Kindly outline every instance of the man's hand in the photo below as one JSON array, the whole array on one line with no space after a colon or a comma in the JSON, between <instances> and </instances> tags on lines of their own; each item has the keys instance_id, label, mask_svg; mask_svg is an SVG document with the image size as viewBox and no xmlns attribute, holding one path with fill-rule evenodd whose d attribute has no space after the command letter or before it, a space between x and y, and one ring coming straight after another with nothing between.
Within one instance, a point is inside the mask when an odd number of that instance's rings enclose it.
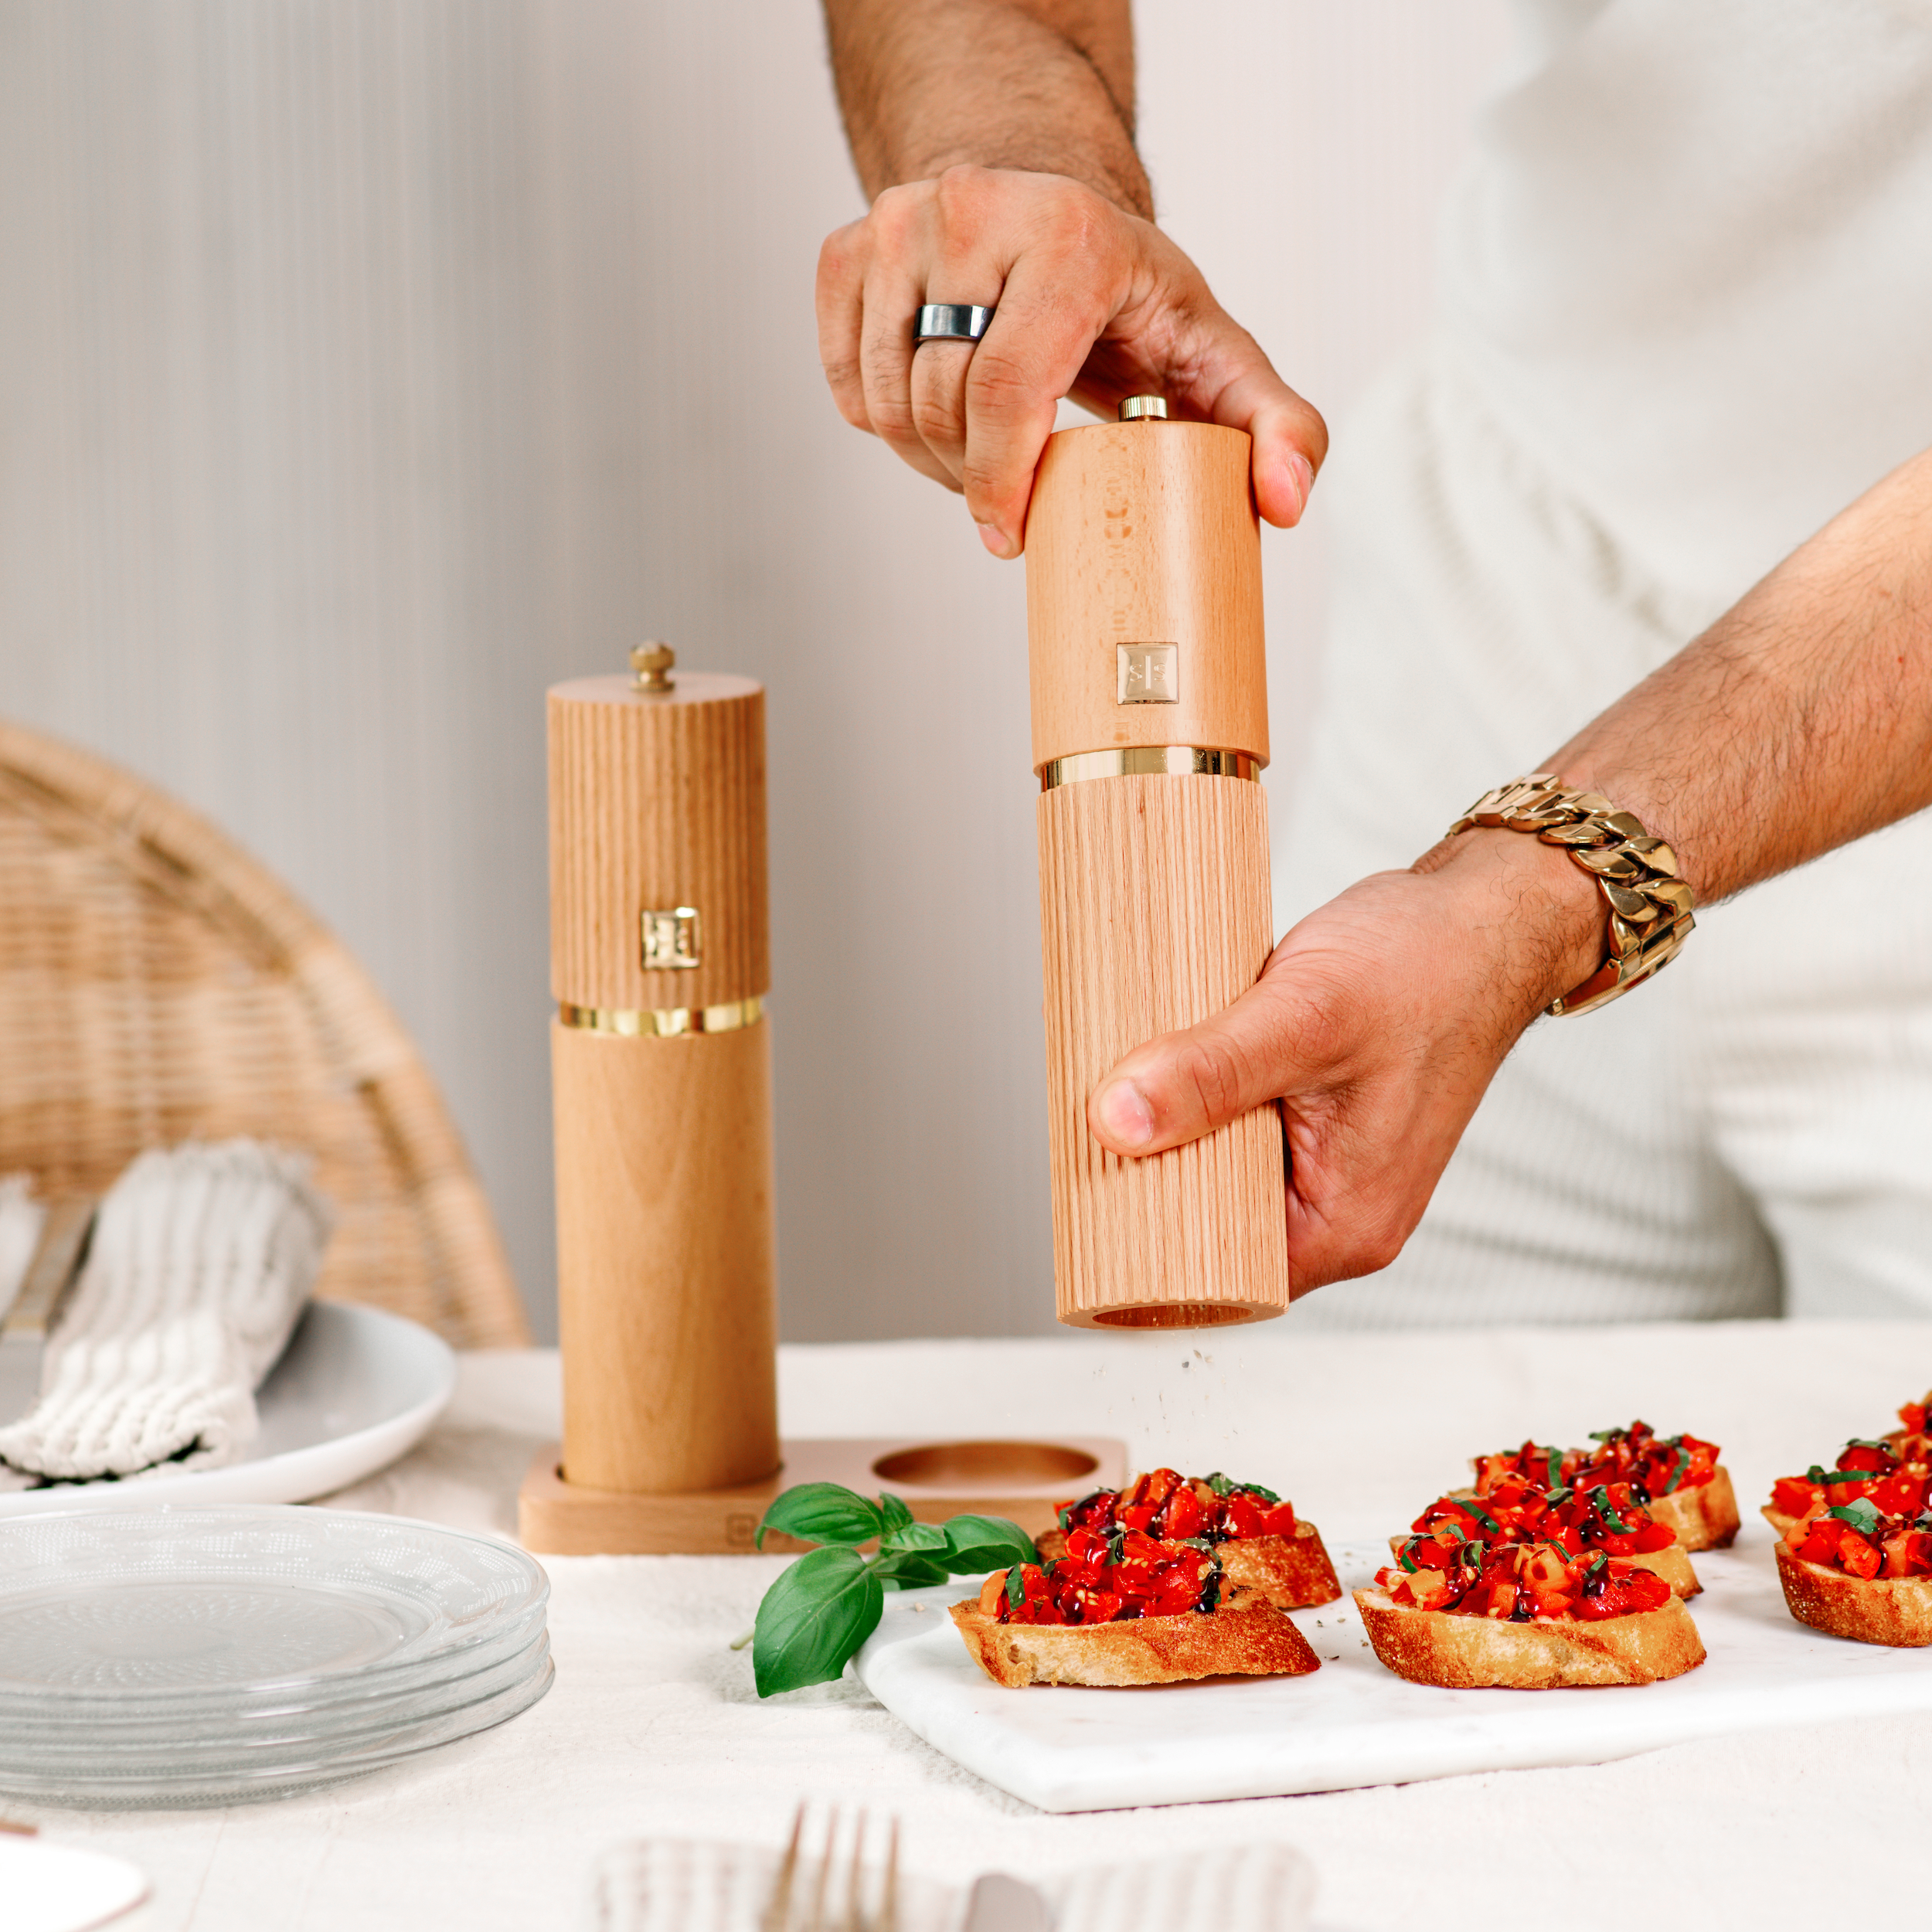
<instances>
[{"instance_id":1,"label":"man's hand","mask_svg":"<svg viewBox=\"0 0 1932 1932\"><path fill-rule=\"evenodd\" d=\"M1128 0L825 0L831 52L855 160L874 204L869 216L831 236L821 254L817 299L821 356L839 410L925 474L962 492L988 549L1005 558L1020 553L1032 478L1063 395L1107 416L1129 394L1160 393L1175 416L1241 427L1253 437L1253 479L1260 515L1282 526L1298 520L1327 447L1321 416L1282 382L1251 337L1221 309L1195 265L1153 225L1151 196L1133 144L1134 57ZM979 345L912 342L917 310L927 301L995 306L996 318Z\"/></svg>"},{"instance_id":2,"label":"man's hand","mask_svg":"<svg viewBox=\"0 0 1932 1932\"><path fill-rule=\"evenodd\" d=\"M1589 976L1604 959L1606 913L1592 882L1558 848L1503 830L1471 832L1440 844L1409 871L1371 876L1301 921L1279 945L1254 987L1219 1016L1128 1053L1089 1098L1088 1122L1101 1142L1124 1157L1154 1153L1197 1138L1247 1110L1280 1098L1291 1158L1287 1206L1293 1291L1385 1267L1406 1240L1495 1069L1536 1014ZM1671 845L1700 907L1932 805L1932 451L1888 476L1795 553L1702 635L1536 767L1612 799Z\"/></svg>"},{"instance_id":3,"label":"man's hand","mask_svg":"<svg viewBox=\"0 0 1932 1932\"><path fill-rule=\"evenodd\" d=\"M1536 1015L1593 971L1600 960L1604 917L1595 885L1560 851L1519 833L1475 832L1439 846L1411 870L1372 875L1301 921L1281 941L1253 988L1213 1020L1141 1046L1123 1058L1089 1100L1088 1122L1101 1143L1124 1157L1151 1154L1198 1138L1257 1106L1280 1099L1291 1162L1286 1203L1291 1294L1387 1267L1414 1228L1452 1151L1501 1062Z\"/></svg>"},{"instance_id":4,"label":"man's hand","mask_svg":"<svg viewBox=\"0 0 1932 1932\"><path fill-rule=\"evenodd\" d=\"M868 217L832 234L821 251L817 287L821 356L836 403L849 423L876 434L917 470L964 493L986 547L1003 558L1020 553L1032 480L1063 395L1105 414L1129 394L1162 394L1172 415L1241 427L1253 437L1253 478L1260 514L1279 526L1299 519L1327 444L1321 416L1282 381L1253 338L1222 309L1192 262L1151 223L1126 213L1083 183L1061 176L962 166L881 193ZM913 345L914 312L927 301L997 305L998 314L981 342Z\"/></svg>"}]
</instances>

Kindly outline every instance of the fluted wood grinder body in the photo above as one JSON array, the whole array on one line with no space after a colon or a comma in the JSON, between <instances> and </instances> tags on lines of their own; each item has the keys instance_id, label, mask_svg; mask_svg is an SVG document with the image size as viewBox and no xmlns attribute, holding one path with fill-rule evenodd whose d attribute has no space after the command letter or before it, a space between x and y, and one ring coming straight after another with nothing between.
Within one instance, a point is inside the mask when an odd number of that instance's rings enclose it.
<instances>
[{"instance_id":1,"label":"fluted wood grinder body","mask_svg":"<svg viewBox=\"0 0 1932 1932\"><path fill-rule=\"evenodd\" d=\"M764 689L748 678L672 671L673 653L662 647L634 652L637 675L577 679L549 692L553 987L558 1005L552 1029L564 1423L562 1475L576 1488L649 1496L724 1491L772 1477L781 1463L776 1399L767 865ZM669 1519L667 1541L591 1546L696 1548Z\"/></svg>"},{"instance_id":2,"label":"fluted wood grinder body","mask_svg":"<svg viewBox=\"0 0 1932 1932\"><path fill-rule=\"evenodd\" d=\"M1026 542L1034 765L1042 783L1038 808L1056 1313L1077 1327L1183 1328L1247 1321L1282 1313L1288 1301L1284 1138L1277 1109L1262 1107L1189 1145L1134 1161L1104 1151L1087 1127L1087 1098L1122 1054L1156 1036L1206 1019L1253 984L1273 944L1268 828L1260 772L1269 757L1259 531L1250 480L1250 438L1229 427L1167 420L1159 399L1134 398L1118 423L1069 429L1051 437L1034 485Z\"/></svg>"}]
</instances>

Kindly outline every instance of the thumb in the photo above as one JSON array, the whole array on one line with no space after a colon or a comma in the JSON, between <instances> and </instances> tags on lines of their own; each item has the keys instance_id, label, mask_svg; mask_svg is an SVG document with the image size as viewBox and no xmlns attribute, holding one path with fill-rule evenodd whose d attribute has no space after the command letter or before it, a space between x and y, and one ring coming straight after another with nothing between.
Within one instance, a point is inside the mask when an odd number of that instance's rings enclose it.
<instances>
[{"instance_id":1,"label":"thumb","mask_svg":"<svg viewBox=\"0 0 1932 1932\"><path fill-rule=\"evenodd\" d=\"M1192 1141L1278 1097L1292 1087L1301 1061L1295 1016L1304 1004L1265 977L1222 1012L1192 1027L1167 1034L1132 1050L1117 1063L1089 1097L1088 1125L1104 1147L1122 1157L1142 1157Z\"/></svg>"}]
</instances>

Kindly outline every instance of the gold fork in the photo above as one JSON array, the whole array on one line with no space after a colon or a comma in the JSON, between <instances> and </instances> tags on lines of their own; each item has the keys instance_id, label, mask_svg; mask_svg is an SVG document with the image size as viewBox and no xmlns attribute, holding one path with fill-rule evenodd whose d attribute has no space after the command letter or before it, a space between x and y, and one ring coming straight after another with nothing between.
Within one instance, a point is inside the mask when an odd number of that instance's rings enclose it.
<instances>
[{"instance_id":1,"label":"gold fork","mask_svg":"<svg viewBox=\"0 0 1932 1932\"><path fill-rule=\"evenodd\" d=\"M811 1881L809 1900L798 1896L800 1855L808 1807L801 1802L795 1815L790 1840L760 1920L759 1932L896 1932L898 1827L896 1818L888 1821L886 1856L875 1911L869 1915L865 1907L866 1878L864 1860L867 1818L862 1809L857 1813L843 1889L842 1912L838 1910L832 1881L836 1861L840 1815L835 1807L830 1809L826 1822L824 1849Z\"/></svg>"}]
</instances>

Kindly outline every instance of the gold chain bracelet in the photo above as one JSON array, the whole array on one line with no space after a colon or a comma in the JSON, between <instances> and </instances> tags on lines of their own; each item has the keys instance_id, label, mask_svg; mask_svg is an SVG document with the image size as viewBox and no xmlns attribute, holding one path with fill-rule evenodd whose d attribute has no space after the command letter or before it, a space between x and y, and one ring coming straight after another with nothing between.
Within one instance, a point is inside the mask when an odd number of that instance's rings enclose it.
<instances>
[{"instance_id":1,"label":"gold chain bracelet","mask_svg":"<svg viewBox=\"0 0 1932 1932\"><path fill-rule=\"evenodd\" d=\"M1599 971L1546 1009L1553 1016L1580 1013L1606 1004L1658 971L1676 954L1694 926L1692 889L1682 878L1675 852L1664 841L1648 835L1639 820L1596 793L1564 789L1553 774L1538 774L1518 778L1486 794L1448 828L1451 838L1473 828L1504 828L1536 835L1543 842L1566 849L1573 860L1594 878L1608 906L1608 954Z\"/></svg>"}]
</instances>

